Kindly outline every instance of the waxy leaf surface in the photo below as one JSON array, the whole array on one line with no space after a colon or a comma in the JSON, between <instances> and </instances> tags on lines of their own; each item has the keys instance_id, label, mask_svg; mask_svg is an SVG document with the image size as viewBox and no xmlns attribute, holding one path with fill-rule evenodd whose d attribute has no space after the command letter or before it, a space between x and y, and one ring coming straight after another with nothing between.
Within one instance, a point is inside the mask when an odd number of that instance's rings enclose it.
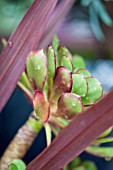
<instances>
[{"instance_id":1,"label":"waxy leaf surface","mask_svg":"<svg viewBox=\"0 0 113 170\"><path fill-rule=\"evenodd\" d=\"M105 137L107 138L96 139L98 140L94 141L94 144L101 144L111 142L113 142L113 137Z\"/></svg>"},{"instance_id":2,"label":"waxy leaf surface","mask_svg":"<svg viewBox=\"0 0 113 170\"><path fill-rule=\"evenodd\" d=\"M8 167L8 170L25 170L26 169L26 165L25 164L22 160L18 159L16 159L10 163Z\"/></svg>"},{"instance_id":3,"label":"waxy leaf surface","mask_svg":"<svg viewBox=\"0 0 113 170\"><path fill-rule=\"evenodd\" d=\"M55 52L56 53L57 53L59 45L59 40L56 34L54 34L53 41L52 42L52 46Z\"/></svg>"},{"instance_id":4,"label":"waxy leaf surface","mask_svg":"<svg viewBox=\"0 0 113 170\"><path fill-rule=\"evenodd\" d=\"M78 74L72 74L73 85L72 86L72 92L83 97L86 96L88 89L87 81L86 80L82 75Z\"/></svg>"},{"instance_id":5,"label":"waxy leaf surface","mask_svg":"<svg viewBox=\"0 0 113 170\"><path fill-rule=\"evenodd\" d=\"M89 105L94 103L96 101L101 97L103 92L102 87L100 83L97 79L93 77L88 77L90 78L86 78L88 85L88 91L86 96L84 97L83 98L83 102L85 105Z\"/></svg>"},{"instance_id":6,"label":"waxy leaf surface","mask_svg":"<svg viewBox=\"0 0 113 170\"><path fill-rule=\"evenodd\" d=\"M50 108L49 104L44 95L41 91L35 91L33 103L34 108L36 115L43 123L47 122L47 121L49 117L50 112Z\"/></svg>"},{"instance_id":7,"label":"waxy leaf surface","mask_svg":"<svg viewBox=\"0 0 113 170\"><path fill-rule=\"evenodd\" d=\"M73 69L80 68L85 68L86 66L84 61L82 57L78 55L74 55L76 56L73 56L72 61Z\"/></svg>"},{"instance_id":8,"label":"waxy leaf surface","mask_svg":"<svg viewBox=\"0 0 113 170\"><path fill-rule=\"evenodd\" d=\"M82 112L83 110L82 100L81 97L76 95L72 93L65 93L61 95L58 101L58 108L57 113L58 115L68 119L69 118L71 118L78 114Z\"/></svg>"},{"instance_id":9,"label":"waxy leaf surface","mask_svg":"<svg viewBox=\"0 0 113 170\"><path fill-rule=\"evenodd\" d=\"M67 56L70 60L71 62L72 60L72 56L68 49L66 47L60 46L58 50L58 53L59 63L61 63L61 59L63 55Z\"/></svg>"},{"instance_id":10,"label":"waxy leaf surface","mask_svg":"<svg viewBox=\"0 0 113 170\"><path fill-rule=\"evenodd\" d=\"M19 81L27 88L30 90L32 90L32 88L27 76L25 72L23 72Z\"/></svg>"},{"instance_id":11,"label":"waxy leaf surface","mask_svg":"<svg viewBox=\"0 0 113 170\"><path fill-rule=\"evenodd\" d=\"M53 79L55 75L56 65L56 63L54 51L52 47L53 46L49 46L47 51L47 55L48 67L48 75L50 79L52 78Z\"/></svg>"},{"instance_id":12,"label":"waxy leaf surface","mask_svg":"<svg viewBox=\"0 0 113 170\"><path fill-rule=\"evenodd\" d=\"M72 72L72 64L70 58L66 56L62 56L61 61L61 66L65 66L67 68Z\"/></svg>"},{"instance_id":13,"label":"waxy leaf surface","mask_svg":"<svg viewBox=\"0 0 113 170\"><path fill-rule=\"evenodd\" d=\"M59 96L58 97L63 93L66 92L70 92L72 87L72 75L70 71L65 67L63 66L61 66L57 68L56 73L53 84L53 89L55 96Z\"/></svg>"},{"instance_id":14,"label":"waxy leaf surface","mask_svg":"<svg viewBox=\"0 0 113 170\"><path fill-rule=\"evenodd\" d=\"M98 137L101 138L105 137L110 134L111 130L112 132L112 127L111 127L108 129Z\"/></svg>"},{"instance_id":15,"label":"waxy leaf surface","mask_svg":"<svg viewBox=\"0 0 113 170\"><path fill-rule=\"evenodd\" d=\"M84 166L86 170L97 170L96 165L95 166L94 162L90 161L84 161L83 163L83 167Z\"/></svg>"},{"instance_id":16,"label":"waxy leaf surface","mask_svg":"<svg viewBox=\"0 0 113 170\"><path fill-rule=\"evenodd\" d=\"M72 169L75 167L79 166L81 164L81 160L80 157L76 157L75 159L71 161L68 165L69 168Z\"/></svg>"},{"instance_id":17,"label":"waxy leaf surface","mask_svg":"<svg viewBox=\"0 0 113 170\"><path fill-rule=\"evenodd\" d=\"M36 90L42 90L44 86L45 80L46 82L47 72L47 60L45 54L44 55L43 50L39 50L41 51L32 51L29 55L27 59L27 63L26 64L28 76L35 91Z\"/></svg>"},{"instance_id":18,"label":"waxy leaf surface","mask_svg":"<svg viewBox=\"0 0 113 170\"><path fill-rule=\"evenodd\" d=\"M77 73L83 75L85 77L90 77L91 75L91 73L87 70L83 68L79 68L81 69L77 69L76 72Z\"/></svg>"},{"instance_id":19,"label":"waxy leaf surface","mask_svg":"<svg viewBox=\"0 0 113 170\"><path fill-rule=\"evenodd\" d=\"M49 100L51 107L51 112L55 112L57 108L57 103L58 99L62 93L69 92L71 91L72 85L72 74L68 69L63 66L61 66L57 68L55 77L53 82L53 86Z\"/></svg>"}]
</instances>

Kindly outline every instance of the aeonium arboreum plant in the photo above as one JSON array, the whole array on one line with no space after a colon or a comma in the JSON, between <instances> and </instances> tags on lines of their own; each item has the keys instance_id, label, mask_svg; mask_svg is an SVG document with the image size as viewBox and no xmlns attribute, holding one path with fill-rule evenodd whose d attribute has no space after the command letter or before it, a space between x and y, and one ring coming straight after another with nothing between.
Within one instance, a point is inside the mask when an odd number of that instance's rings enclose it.
<instances>
[{"instance_id":1,"label":"aeonium arboreum plant","mask_svg":"<svg viewBox=\"0 0 113 170\"><path fill-rule=\"evenodd\" d=\"M32 50L28 56L26 64L26 68L21 77L19 83L18 81L18 86L23 90L26 95L28 99L33 105L34 110L30 116L27 121L19 130L13 139L4 153L1 159L1 166L3 170L7 169L9 163L10 161L9 169L11 170L12 165L16 166L18 170L18 164L20 164L20 161L16 161L16 164L14 165L14 159L22 159L31 145L37 135L44 125L46 134L47 142L48 146L51 142L51 130L57 136L61 129L68 125L72 118L83 112L100 99L103 93L102 87L99 81L91 75L91 74L86 68L85 62L81 56L77 55L72 56L72 55L67 48L59 45L59 41L56 35L55 35L52 42L52 45L45 50L33 51ZM113 138L106 137L110 132L112 128L110 128L95 141L94 141L93 145L89 146L86 150L88 153L96 155L102 157L110 158L113 156L113 152L110 147L99 147L99 144L113 141ZM88 167L92 167L92 169L96 170L94 163L90 162L81 162L80 157L71 162L68 166L64 167L64 169L73 169L77 170L81 168L82 169L89 170Z\"/></svg>"}]
</instances>

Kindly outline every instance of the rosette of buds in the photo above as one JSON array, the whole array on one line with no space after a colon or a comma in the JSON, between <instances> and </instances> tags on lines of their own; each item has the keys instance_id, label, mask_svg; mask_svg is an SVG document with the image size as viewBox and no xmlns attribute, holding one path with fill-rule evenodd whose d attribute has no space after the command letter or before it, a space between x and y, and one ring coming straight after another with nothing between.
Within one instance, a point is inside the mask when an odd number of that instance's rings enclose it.
<instances>
[{"instance_id":1,"label":"rosette of buds","mask_svg":"<svg viewBox=\"0 0 113 170\"><path fill-rule=\"evenodd\" d=\"M103 92L102 87L100 83L97 79L92 76L90 72L86 70L86 66L84 61L82 57L78 55L72 56L68 49L62 46L59 46L59 41L55 35L51 46L48 47L47 50L32 51L29 55L27 60L26 69L27 75L30 82L30 90L32 94L34 92L33 104L36 115L43 123L47 122L49 118L53 115L57 117L61 117L65 119L72 119L75 115L79 114L85 110L86 106L89 106L93 104L101 97Z\"/></svg>"},{"instance_id":2,"label":"rosette of buds","mask_svg":"<svg viewBox=\"0 0 113 170\"><path fill-rule=\"evenodd\" d=\"M54 135L58 135L61 129L68 125L70 120L75 116L83 112L100 99L103 93L102 86L100 82L95 78L91 74L86 68L85 62L81 56L77 55L72 55L67 48L59 45L59 41L56 35L55 35L52 42L52 45L47 48L46 50L32 51L29 53L26 64L26 69L22 74L18 85L24 92L29 100L33 104L34 110L31 114L28 119L25 123L19 130L13 139L4 153L0 162L2 169L6 170L9 164L9 169L13 170L12 169L20 167L24 170L26 165L19 159L24 157L27 151L30 147L40 130L44 126L46 134L47 147L51 142L52 137L51 134L53 131ZM103 143L111 142L113 141L113 137L106 137L112 131L112 127L108 129L97 139L88 147L84 150L87 152L94 155L107 158L107 160L113 158L113 147L100 147L99 145ZM89 161L83 162L82 163L79 157L78 157L65 167L68 169L81 169L85 169L88 167L91 169L97 170L95 164Z\"/></svg>"}]
</instances>

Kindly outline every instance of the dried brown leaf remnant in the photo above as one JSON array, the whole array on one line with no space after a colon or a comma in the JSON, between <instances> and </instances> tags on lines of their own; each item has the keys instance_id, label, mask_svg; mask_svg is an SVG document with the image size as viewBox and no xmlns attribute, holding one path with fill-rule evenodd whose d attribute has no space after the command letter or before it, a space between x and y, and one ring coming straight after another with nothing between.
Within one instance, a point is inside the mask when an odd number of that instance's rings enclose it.
<instances>
[{"instance_id":1,"label":"dried brown leaf remnant","mask_svg":"<svg viewBox=\"0 0 113 170\"><path fill-rule=\"evenodd\" d=\"M25 65L26 59L28 54L31 50L36 48L44 32L44 30L49 19L50 15L54 8L57 2L57 0L35 0L16 29L9 39L7 45L2 52L0 56L0 91L1 89L0 98L2 99L0 103L0 112L8 100L13 91L20 76L25 67Z\"/></svg>"},{"instance_id":2,"label":"dried brown leaf remnant","mask_svg":"<svg viewBox=\"0 0 113 170\"><path fill-rule=\"evenodd\" d=\"M38 170L48 170L46 169L53 170L57 170L61 169L64 165L68 164L71 160L80 154L88 146L97 138L107 129L111 126L113 125L113 108L112 104L113 98L113 90L110 92L97 103L95 104L88 110L83 114L81 114L74 118L74 119L60 134L52 143L49 147L45 149L42 153L27 166L27 170L34 170L38 168Z\"/></svg>"}]
</instances>

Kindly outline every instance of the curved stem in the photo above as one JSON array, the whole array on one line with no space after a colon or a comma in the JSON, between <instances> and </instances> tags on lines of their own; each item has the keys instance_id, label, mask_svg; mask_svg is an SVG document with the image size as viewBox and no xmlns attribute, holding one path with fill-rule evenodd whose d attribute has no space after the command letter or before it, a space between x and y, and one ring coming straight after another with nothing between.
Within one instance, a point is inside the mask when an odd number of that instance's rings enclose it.
<instances>
[{"instance_id":1,"label":"curved stem","mask_svg":"<svg viewBox=\"0 0 113 170\"><path fill-rule=\"evenodd\" d=\"M34 114L31 114L27 121L18 131L4 153L1 159L0 164L1 170L7 170L8 168L8 164L15 159L22 159L32 144L37 135L37 134L40 130L42 128L42 124L37 120L35 118L33 115Z\"/></svg>"},{"instance_id":2,"label":"curved stem","mask_svg":"<svg viewBox=\"0 0 113 170\"><path fill-rule=\"evenodd\" d=\"M26 95L28 98L30 102L31 104L33 100L33 96L31 92L19 81L17 84Z\"/></svg>"}]
</instances>

